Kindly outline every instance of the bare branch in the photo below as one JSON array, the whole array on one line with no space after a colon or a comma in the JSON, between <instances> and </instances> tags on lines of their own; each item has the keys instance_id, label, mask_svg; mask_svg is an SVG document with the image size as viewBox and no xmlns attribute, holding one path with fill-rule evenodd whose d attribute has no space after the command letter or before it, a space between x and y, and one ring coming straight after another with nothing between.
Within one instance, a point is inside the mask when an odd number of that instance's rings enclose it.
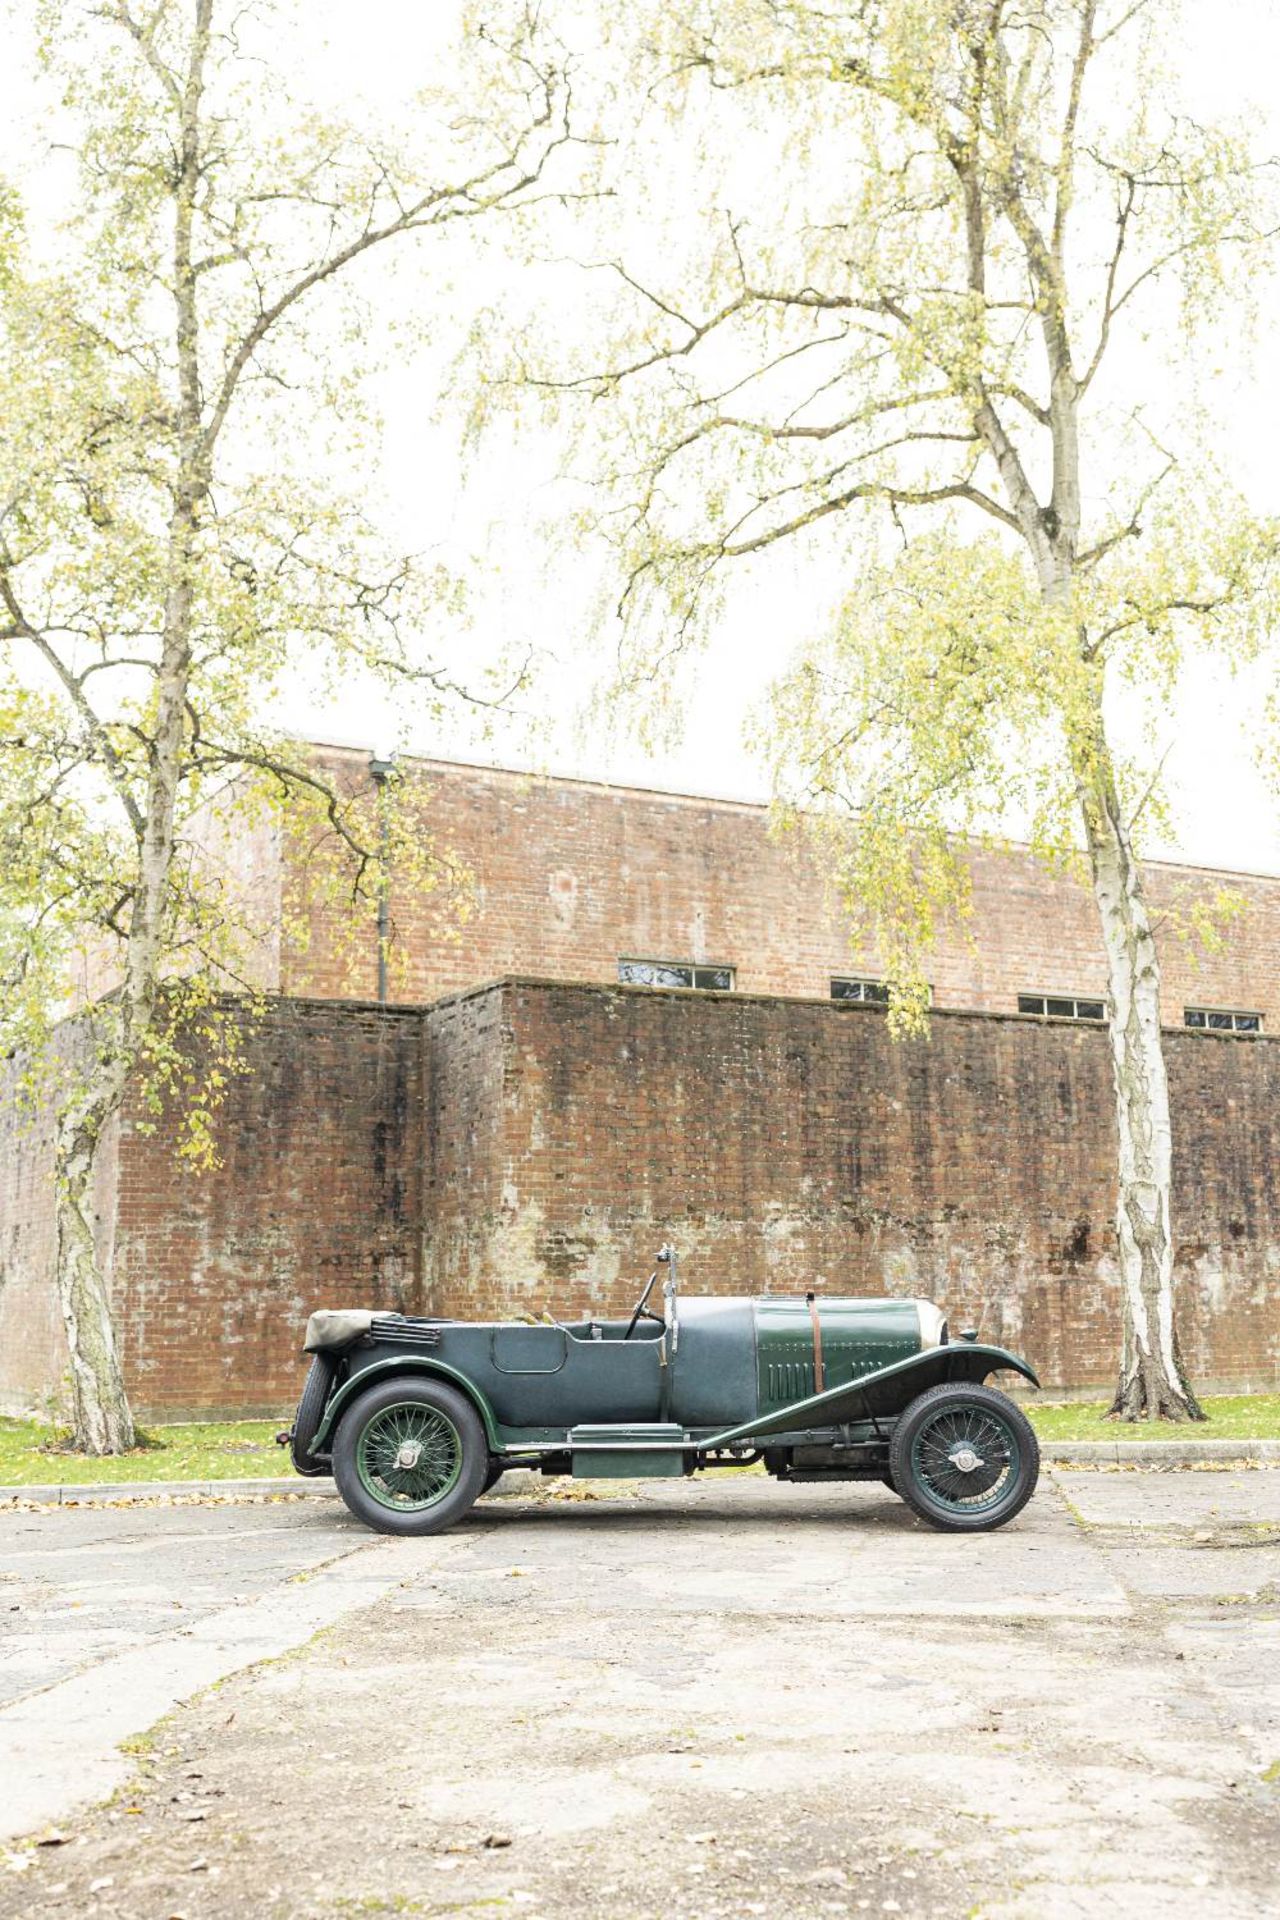
<instances>
[{"instance_id":1,"label":"bare branch","mask_svg":"<svg viewBox=\"0 0 1280 1920\"><path fill-rule=\"evenodd\" d=\"M27 639L42 657L66 692L112 784L136 835L141 836L145 826L144 817L132 790L127 770L104 725L85 694L81 680L73 674L43 633L26 619L17 600L7 572L0 572L0 595L10 616L10 630L13 636Z\"/></svg>"},{"instance_id":2,"label":"bare branch","mask_svg":"<svg viewBox=\"0 0 1280 1920\"><path fill-rule=\"evenodd\" d=\"M203 434L204 459L209 461L241 377L256 353L280 320L310 292L332 279L370 250L402 235L450 220L467 218L517 203L542 177L553 156L574 140L568 120L572 97L567 75L541 74L543 101L530 126L521 132L508 154L460 182L440 185L419 196L389 220L374 225L371 212L362 231L297 278L261 310L232 353ZM561 114L559 130L547 138L539 154L529 162L522 158L527 142L549 127L556 113L556 80L561 85Z\"/></svg>"}]
</instances>

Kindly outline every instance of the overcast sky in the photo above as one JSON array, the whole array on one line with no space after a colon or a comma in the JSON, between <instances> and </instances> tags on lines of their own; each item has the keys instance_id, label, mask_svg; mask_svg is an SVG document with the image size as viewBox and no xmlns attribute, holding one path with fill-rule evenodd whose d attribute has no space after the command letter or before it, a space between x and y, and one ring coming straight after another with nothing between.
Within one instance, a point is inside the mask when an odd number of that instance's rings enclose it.
<instances>
[{"instance_id":1,"label":"overcast sky","mask_svg":"<svg viewBox=\"0 0 1280 1920\"><path fill-rule=\"evenodd\" d=\"M735 601L687 696L682 741L657 754L577 725L587 673L574 642L587 595L563 554L549 568L538 528L556 492L557 449L498 438L462 482L451 425L436 419L438 394L463 333L478 309L503 304L511 271L494 256L473 266L457 254L420 297L438 302L430 344L415 348L378 383L387 426L378 473L369 480L406 544L428 550L475 574L478 645L504 640L537 648L545 670L533 702L552 718L549 730L533 739L522 726L501 724L486 744L465 731L414 730L408 743L418 750L711 794L766 798L765 778L743 743L743 721L802 634L806 607L815 597L798 559L784 554ZM1257 706L1262 687L1234 685L1202 670L1191 676L1170 726L1169 772L1179 803L1178 843L1168 853L1222 867L1280 871L1280 802L1262 786L1241 739L1240 714ZM421 83L448 78L442 68L460 0L311 0L287 50L298 92L326 100L364 99L375 116ZM1267 145L1280 153L1280 111L1273 80L1280 67L1280 10L1267 0L1191 0L1186 9L1186 70L1194 107L1207 117L1255 104L1268 118ZM1280 439L1279 324L1264 333L1249 361L1229 350L1215 379L1226 462L1246 483L1256 505L1280 513L1276 452ZM0 166L22 178L38 215L55 169L39 160L40 97L29 90L29 64L19 31L0 70ZM400 732L397 716L378 696L351 689L340 700L297 689L285 715L292 730L355 744L389 747Z\"/></svg>"}]
</instances>

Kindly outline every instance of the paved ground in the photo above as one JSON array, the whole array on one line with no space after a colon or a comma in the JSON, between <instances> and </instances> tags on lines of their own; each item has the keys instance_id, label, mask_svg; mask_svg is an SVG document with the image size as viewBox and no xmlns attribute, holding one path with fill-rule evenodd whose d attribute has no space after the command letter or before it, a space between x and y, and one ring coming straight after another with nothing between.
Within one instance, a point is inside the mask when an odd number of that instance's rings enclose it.
<instances>
[{"instance_id":1,"label":"paved ground","mask_svg":"<svg viewBox=\"0 0 1280 1920\"><path fill-rule=\"evenodd\" d=\"M0 1875L0 1917L99 1914L106 1920L267 1920L407 1912L577 1920L823 1920L837 1914L1041 1917L1139 1914L1166 1902L1186 1916L1280 1916L1280 1472L1057 1472L1012 1529L972 1540L929 1533L880 1487L777 1487L756 1477L648 1487L606 1497L484 1503L460 1532L429 1542L376 1541L329 1502L0 1514L0 1824L58 1821L58 1845L12 1839ZM116 1789L107 1806L76 1813L75 1801Z\"/></svg>"}]
</instances>

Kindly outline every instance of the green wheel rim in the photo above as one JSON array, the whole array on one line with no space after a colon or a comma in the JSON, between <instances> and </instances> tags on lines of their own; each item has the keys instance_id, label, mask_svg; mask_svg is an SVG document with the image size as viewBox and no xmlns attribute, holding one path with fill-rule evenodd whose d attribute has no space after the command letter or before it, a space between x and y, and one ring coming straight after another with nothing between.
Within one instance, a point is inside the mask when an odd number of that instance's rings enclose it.
<instances>
[{"instance_id":1,"label":"green wheel rim","mask_svg":"<svg viewBox=\"0 0 1280 1920\"><path fill-rule=\"evenodd\" d=\"M914 1482L927 1501L945 1512L959 1514L983 1514L1005 1502L1020 1479L1021 1457L1017 1436L1011 1425L995 1411L976 1402L941 1408L924 1419L912 1440L910 1462Z\"/></svg>"},{"instance_id":2,"label":"green wheel rim","mask_svg":"<svg viewBox=\"0 0 1280 1920\"><path fill-rule=\"evenodd\" d=\"M383 1407L368 1420L360 1434L355 1451L359 1480L367 1493L382 1506L402 1512L427 1510L446 1497L456 1484L462 1471L463 1453L461 1436L445 1412L412 1400Z\"/></svg>"}]
</instances>

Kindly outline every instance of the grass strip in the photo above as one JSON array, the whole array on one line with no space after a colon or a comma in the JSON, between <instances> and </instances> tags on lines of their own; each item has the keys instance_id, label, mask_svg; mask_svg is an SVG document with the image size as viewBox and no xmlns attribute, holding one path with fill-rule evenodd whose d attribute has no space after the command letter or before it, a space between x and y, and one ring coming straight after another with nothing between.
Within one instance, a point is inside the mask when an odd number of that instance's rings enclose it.
<instances>
[{"instance_id":1,"label":"grass strip","mask_svg":"<svg viewBox=\"0 0 1280 1920\"><path fill-rule=\"evenodd\" d=\"M65 1431L36 1420L0 1418L0 1485L41 1485L268 1478L290 1472L288 1453L274 1444L274 1434L290 1422L289 1413L277 1420L160 1425L144 1430L143 1444L125 1455L100 1458L67 1451Z\"/></svg>"},{"instance_id":2,"label":"grass strip","mask_svg":"<svg viewBox=\"0 0 1280 1920\"><path fill-rule=\"evenodd\" d=\"M1201 1401L1208 1421L1186 1425L1164 1421L1128 1423L1106 1419L1107 1403L1055 1403L1034 1396L1022 1404L1040 1439L1047 1442L1068 1441L1135 1441L1156 1445L1170 1441L1280 1439L1280 1393L1230 1396L1210 1396Z\"/></svg>"},{"instance_id":3,"label":"grass strip","mask_svg":"<svg viewBox=\"0 0 1280 1920\"><path fill-rule=\"evenodd\" d=\"M145 1431L143 1445L128 1454L101 1459L68 1451L65 1432L35 1419L0 1418L0 1485L41 1485L267 1478L289 1473L288 1454L274 1444L274 1433L291 1418L283 1413L279 1420L157 1425ZM1209 1397L1203 1402L1209 1421L1190 1426L1167 1423L1121 1423L1106 1419L1106 1403L1059 1403L1031 1398L1022 1403L1041 1441L1138 1441L1157 1446L1163 1442L1208 1439L1280 1439L1280 1394Z\"/></svg>"}]
</instances>

